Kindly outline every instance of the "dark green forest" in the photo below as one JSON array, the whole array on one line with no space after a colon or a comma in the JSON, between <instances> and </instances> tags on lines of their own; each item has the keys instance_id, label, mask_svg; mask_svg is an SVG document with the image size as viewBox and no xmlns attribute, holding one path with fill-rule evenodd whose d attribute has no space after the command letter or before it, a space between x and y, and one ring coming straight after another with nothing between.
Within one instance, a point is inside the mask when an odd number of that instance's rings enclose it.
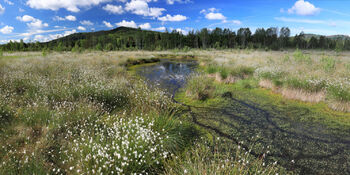
<instances>
[{"instance_id":1,"label":"dark green forest","mask_svg":"<svg viewBox=\"0 0 350 175\"><path fill-rule=\"evenodd\" d=\"M19 42L11 42L0 46L1 51L40 51L44 50L65 51L100 50L110 51L115 50L157 50L178 49L187 50L192 48L199 49L229 49L233 48L244 49L248 48L251 49L277 50L290 49L318 49L342 51L343 50L350 50L350 38L345 36L336 36L330 37L306 34L302 33L292 36L289 28L285 27L280 29L273 27L267 29L261 28L257 29L254 33L248 28L241 28L236 31L218 28L211 30L206 28L196 31L191 31L186 35L175 30L171 32L157 32L131 28L124 27L120 27L109 31L102 31L86 33L77 33L44 43L37 42L26 43L22 40Z\"/></svg>"}]
</instances>

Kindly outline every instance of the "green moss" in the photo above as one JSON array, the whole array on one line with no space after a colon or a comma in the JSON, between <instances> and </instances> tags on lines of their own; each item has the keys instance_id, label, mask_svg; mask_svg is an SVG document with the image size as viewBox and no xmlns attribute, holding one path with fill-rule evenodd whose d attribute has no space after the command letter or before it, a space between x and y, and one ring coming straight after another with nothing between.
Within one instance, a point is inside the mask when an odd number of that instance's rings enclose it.
<instances>
[{"instance_id":1,"label":"green moss","mask_svg":"<svg viewBox=\"0 0 350 175\"><path fill-rule=\"evenodd\" d=\"M196 100L190 99L186 96L184 92L177 94L176 99L185 103L185 104L197 106L221 106L225 105L225 99L218 94L222 94L226 92L231 92L235 98L244 101L248 101L253 102L257 104L267 110L276 111L281 111L285 113L291 119L306 122L310 122L313 126L317 123L335 130L333 131L338 132L344 133L350 129L350 114L331 110L325 103L317 103L317 104L285 99L282 95L276 94L269 90L258 88L257 87L258 80L251 79L249 80L240 81L234 84L229 84L215 83L215 97L204 102ZM290 113L287 111L299 111L295 109L300 109L300 111L307 110L309 111L307 115L298 115L298 113ZM251 84L247 89L247 83Z\"/></svg>"}]
</instances>

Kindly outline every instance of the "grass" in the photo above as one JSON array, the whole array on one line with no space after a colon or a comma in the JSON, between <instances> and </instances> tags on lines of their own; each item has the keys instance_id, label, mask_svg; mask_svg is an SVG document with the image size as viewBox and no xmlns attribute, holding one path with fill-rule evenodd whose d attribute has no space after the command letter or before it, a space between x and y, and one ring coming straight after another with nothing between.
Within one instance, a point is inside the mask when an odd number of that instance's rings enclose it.
<instances>
[{"instance_id":1,"label":"grass","mask_svg":"<svg viewBox=\"0 0 350 175\"><path fill-rule=\"evenodd\" d=\"M4 70L0 77L0 118L1 122L0 141L0 174L88 174L105 173L109 174L120 173L150 173L158 174L164 170L164 164L172 155L182 153L198 135L197 129L189 122L180 120L176 117L180 111L178 105L174 103L162 91L149 89L145 83L130 75L122 65L125 59L118 59L101 56L97 59L93 56L87 57L83 54L70 58L62 54L51 53L42 57L32 58L22 58L2 62L0 70Z\"/></svg>"},{"instance_id":2,"label":"grass","mask_svg":"<svg viewBox=\"0 0 350 175\"><path fill-rule=\"evenodd\" d=\"M4 53L2 58L15 58L13 59L0 59L0 174L95 174L100 173L111 174L119 172L125 173L174 174L211 174L215 172L219 174L289 174L279 164L275 165L270 161L264 161L248 154L230 141L220 142L212 138L218 136L194 124L190 115L184 107L175 103L160 90L150 89L143 81L129 73L125 65L141 64L159 56L163 58L195 58L204 63L204 72L208 74L218 73L221 78L239 77L239 81L227 84L216 82L205 74L201 74L191 77L184 91L178 94L176 100L198 107L219 107L227 105L227 99L231 96L237 99L259 104L264 109L270 111L279 111L287 116L282 120L293 120L306 124L317 124L321 127L331 128L333 134L346 135L350 128L349 114L332 110L326 106L340 102L342 106L350 101L347 64L350 64L350 53L343 54L314 52L304 53L300 51L272 52L237 50L206 51L188 50L179 53L174 51L160 52L134 51L130 52L113 52L39 53ZM287 100L282 96L269 90L259 88L259 82L262 78L270 80L279 88L301 89L310 92L326 91L327 99L318 103L306 103L295 100ZM199 118L199 122L218 128L225 133L242 138L245 132L237 132L224 124L233 118ZM262 145L252 145L255 149ZM301 111L309 111L306 115ZM210 111L205 115L210 117Z\"/></svg>"},{"instance_id":3,"label":"grass","mask_svg":"<svg viewBox=\"0 0 350 175\"><path fill-rule=\"evenodd\" d=\"M213 93L215 89L214 88L212 80L204 76L198 75L194 75L194 76L190 78L190 79L187 83L187 89L186 94L191 98L197 100L204 101L207 99L214 97L214 95Z\"/></svg>"},{"instance_id":4,"label":"grass","mask_svg":"<svg viewBox=\"0 0 350 175\"><path fill-rule=\"evenodd\" d=\"M194 174L198 175L203 174L242 174L240 175L257 173L260 174L265 174L288 173L279 168L274 164L269 164L265 163L263 159L257 159L249 154L245 153L248 151L243 149L239 146L227 146L232 144L228 141L219 137L214 137L214 142L201 139L198 140L193 147L180 157L176 157L172 159L166 163L166 174L170 175L181 174ZM179 164L183 166L175 166Z\"/></svg>"},{"instance_id":5,"label":"grass","mask_svg":"<svg viewBox=\"0 0 350 175\"><path fill-rule=\"evenodd\" d=\"M323 162L319 159L311 160L307 158L301 158L297 156L300 152L299 146L303 148L303 153L310 155L317 154L323 152L327 154L329 146L341 149L342 146L335 143L324 143L321 141L307 141L302 137L293 137L296 135L305 135L309 138L320 139L324 139L323 135L332 135L336 137L347 138L350 127L350 115L347 113L335 111L329 108L326 103L322 102L318 103L308 103L297 100L288 100L284 96L275 93L270 90L259 88L259 79L253 78L241 80L233 84L227 84L218 82L214 82L215 89L213 94L217 94L211 98L201 101L194 99L186 95L187 87L175 98L191 107L192 111L196 116L196 121L201 126L229 140L231 143L226 145L233 147L231 139L246 142L252 150L261 153L262 144L266 148L266 143L271 143L271 154L268 155L271 164L271 159L280 162L283 167L288 167L296 173L301 173L296 167L304 166L306 161L313 172L324 174L331 172L340 172L336 166L344 164L338 163L332 166L327 163L333 160ZM227 162L219 161L223 159L212 159L208 158L210 162L193 155L201 155L195 150L191 150L179 160L187 163L181 168L172 168L168 174L178 174L185 171L191 174L212 174L216 169L223 174L252 174L248 169L258 167L262 164L257 163L243 169L237 168L245 165L240 164L236 166L237 162L231 160L236 156L228 156ZM278 170L281 166L276 166L270 170L275 173L290 174L282 170ZM264 133L257 141L250 139L258 133ZM278 156L273 156L279 154L293 157L288 161ZM268 167L261 169L257 168L255 172L269 171ZM218 151L218 157L228 155L223 151ZM342 153L333 156L338 160L342 160ZM202 148L200 143L199 150L211 149L213 147ZM321 144L322 146L315 148L313 144ZM220 144L221 148L225 150L223 144ZM288 149L288 153L280 152ZM235 153L238 150L232 150L231 153ZM252 162L259 162L256 158ZM278 128L275 132L273 128ZM297 163L294 167L293 162ZM208 157L212 155L208 153ZM269 128L266 133L266 128Z\"/></svg>"}]
</instances>

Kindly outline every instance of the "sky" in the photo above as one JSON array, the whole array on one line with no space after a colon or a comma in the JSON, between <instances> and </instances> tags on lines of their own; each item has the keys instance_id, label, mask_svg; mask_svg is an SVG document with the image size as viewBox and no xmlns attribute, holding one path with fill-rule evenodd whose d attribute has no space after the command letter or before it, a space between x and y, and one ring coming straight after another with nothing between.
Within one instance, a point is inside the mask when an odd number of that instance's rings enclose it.
<instances>
[{"instance_id":1,"label":"sky","mask_svg":"<svg viewBox=\"0 0 350 175\"><path fill-rule=\"evenodd\" d=\"M74 33L104 30L110 30L122 26L138 28L139 27L146 30L163 31L167 29L168 31L177 30L186 35L189 31L203 28L214 29L215 27L228 28L236 30L242 27L249 27L253 32L258 28L279 27L290 27L292 35L302 32L326 35L334 35L339 34L350 35L350 1L346 0L0 0L0 43L6 43L12 40L18 41L22 38L25 42L48 41Z\"/></svg>"}]
</instances>

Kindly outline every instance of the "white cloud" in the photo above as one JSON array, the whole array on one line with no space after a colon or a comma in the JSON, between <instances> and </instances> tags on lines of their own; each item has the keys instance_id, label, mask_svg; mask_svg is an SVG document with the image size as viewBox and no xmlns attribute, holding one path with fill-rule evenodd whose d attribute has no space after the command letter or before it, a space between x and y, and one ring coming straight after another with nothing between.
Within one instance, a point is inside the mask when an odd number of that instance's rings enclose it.
<instances>
[{"instance_id":1,"label":"white cloud","mask_svg":"<svg viewBox=\"0 0 350 175\"><path fill-rule=\"evenodd\" d=\"M19 8L19 12L24 12L25 10L21 8Z\"/></svg>"},{"instance_id":2,"label":"white cloud","mask_svg":"<svg viewBox=\"0 0 350 175\"><path fill-rule=\"evenodd\" d=\"M229 23L237 25L241 25L243 23L239 20L224 20L223 23Z\"/></svg>"},{"instance_id":3,"label":"white cloud","mask_svg":"<svg viewBox=\"0 0 350 175\"><path fill-rule=\"evenodd\" d=\"M187 20L187 17L182 15L176 15L172 16L168 14L167 15L162 17L158 17L158 20L165 22L166 21L182 21Z\"/></svg>"},{"instance_id":4,"label":"white cloud","mask_svg":"<svg viewBox=\"0 0 350 175\"><path fill-rule=\"evenodd\" d=\"M34 41L45 42L46 42L50 39L48 37L44 37L43 35L35 35L34 37Z\"/></svg>"},{"instance_id":5,"label":"white cloud","mask_svg":"<svg viewBox=\"0 0 350 175\"><path fill-rule=\"evenodd\" d=\"M106 27L111 28L113 28L113 26L110 22L104 21L103 22L103 23Z\"/></svg>"},{"instance_id":6,"label":"white cloud","mask_svg":"<svg viewBox=\"0 0 350 175\"><path fill-rule=\"evenodd\" d=\"M218 12L219 10L215 8L210 8L206 10L206 9L201 10L200 13L201 14L207 14L211 12L214 13L214 12Z\"/></svg>"},{"instance_id":7,"label":"white cloud","mask_svg":"<svg viewBox=\"0 0 350 175\"><path fill-rule=\"evenodd\" d=\"M292 8L288 9L288 13L291 14L295 14L304 16L309 15L314 15L319 13L320 12L320 8L316 8L314 5L307 1L302 0L298 0L294 5Z\"/></svg>"},{"instance_id":8,"label":"white cloud","mask_svg":"<svg viewBox=\"0 0 350 175\"><path fill-rule=\"evenodd\" d=\"M211 13L206 14L205 17L210 20L226 20L226 18L223 14L219 13L209 12Z\"/></svg>"},{"instance_id":9,"label":"white cloud","mask_svg":"<svg viewBox=\"0 0 350 175\"><path fill-rule=\"evenodd\" d=\"M137 15L147 16L154 17L158 17L162 15L164 10L165 11L167 11L163 8L159 8L151 7L151 8L149 7L147 2L149 2L152 0L131 0L130 2L126 3L125 8L125 10Z\"/></svg>"},{"instance_id":10,"label":"white cloud","mask_svg":"<svg viewBox=\"0 0 350 175\"><path fill-rule=\"evenodd\" d=\"M76 29L83 31L87 30L86 29L86 28L82 26L78 26L78 28Z\"/></svg>"},{"instance_id":11,"label":"white cloud","mask_svg":"<svg viewBox=\"0 0 350 175\"><path fill-rule=\"evenodd\" d=\"M58 21L65 21L65 18L59 16L55 16L53 19L53 20Z\"/></svg>"},{"instance_id":12,"label":"white cloud","mask_svg":"<svg viewBox=\"0 0 350 175\"><path fill-rule=\"evenodd\" d=\"M120 4L119 6L108 4L102 8L104 9L104 10L110 13L115 14L123 14L124 12L123 8Z\"/></svg>"},{"instance_id":13,"label":"white cloud","mask_svg":"<svg viewBox=\"0 0 350 175\"><path fill-rule=\"evenodd\" d=\"M115 24L120 27L123 26L124 27L137 28L137 24L133 21L126 21L124 20L118 23Z\"/></svg>"},{"instance_id":14,"label":"white cloud","mask_svg":"<svg viewBox=\"0 0 350 175\"><path fill-rule=\"evenodd\" d=\"M112 0L27 0L26 4L32 8L37 9L43 9L56 11L62 8L72 12L78 12L81 10L78 8L83 7L88 7L100 4L100 3L109 2Z\"/></svg>"},{"instance_id":15,"label":"white cloud","mask_svg":"<svg viewBox=\"0 0 350 175\"><path fill-rule=\"evenodd\" d=\"M12 1L8 0L4 0L4 2L10 5L14 5L14 3Z\"/></svg>"},{"instance_id":16,"label":"white cloud","mask_svg":"<svg viewBox=\"0 0 350 175\"><path fill-rule=\"evenodd\" d=\"M151 30L158 31L165 31L167 29L164 27L157 27L159 28L154 28Z\"/></svg>"},{"instance_id":17,"label":"white cloud","mask_svg":"<svg viewBox=\"0 0 350 175\"><path fill-rule=\"evenodd\" d=\"M71 21L76 21L76 17L71 15L69 15L65 17L66 20Z\"/></svg>"},{"instance_id":18,"label":"white cloud","mask_svg":"<svg viewBox=\"0 0 350 175\"><path fill-rule=\"evenodd\" d=\"M30 22L35 20L35 18L31 16L27 15L25 15L21 17L19 16L17 16L16 19L23 22Z\"/></svg>"},{"instance_id":19,"label":"white cloud","mask_svg":"<svg viewBox=\"0 0 350 175\"><path fill-rule=\"evenodd\" d=\"M145 30L150 29L151 29L151 27L150 23L145 23L138 26L142 29L147 29Z\"/></svg>"},{"instance_id":20,"label":"white cloud","mask_svg":"<svg viewBox=\"0 0 350 175\"><path fill-rule=\"evenodd\" d=\"M281 17L277 17L274 19L279 21L286 22L290 22L299 23L314 24L324 24L328 23L328 22L321 20L317 20L303 19L289 18Z\"/></svg>"},{"instance_id":21,"label":"white cloud","mask_svg":"<svg viewBox=\"0 0 350 175\"><path fill-rule=\"evenodd\" d=\"M34 17L27 15L25 15L21 17L19 16L17 16L16 19L23 22L27 22L27 26L32 29L39 29L44 27L48 27L49 26L48 23L44 23L39 19L34 18Z\"/></svg>"},{"instance_id":22,"label":"white cloud","mask_svg":"<svg viewBox=\"0 0 350 175\"><path fill-rule=\"evenodd\" d=\"M70 31L65 31L63 35L63 36L67 36L75 33L77 32L75 29Z\"/></svg>"},{"instance_id":23,"label":"white cloud","mask_svg":"<svg viewBox=\"0 0 350 175\"><path fill-rule=\"evenodd\" d=\"M0 15L4 13L5 11L5 7L3 7L0 3Z\"/></svg>"},{"instance_id":24,"label":"white cloud","mask_svg":"<svg viewBox=\"0 0 350 175\"><path fill-rule=\"evenodd\" d=\"M94 23L88 20L84 20L79 22L83 25L89 26L92 26Z\"/></svg>"},{"instance_id":25,"label":"white cloud","mask_svg":"<svg viewBox=\"0 0 350 175\"><path fill-rule=\"evenodd\" d=\"M36 20L30 23L27 23L27 26L30 28L35 29L39 29L45 27L46 27L50 26L46 23L44 23L40 20L36 19Z\"/></svg>"},{"instance_id":26,"label":"white cloud","mask_svg":"<svg viewBox=\"0 0 350 175\"><path fill-rule=\"evenodd\" d=\"M48 33L52 33L55 32L69 30L65 28L64 29L60 29L48 30L43 30L39 29L35 30L32 30L28 32L19 34L16 36L21 37L29 37L33 35Z\"/></svg>"},{"instance_id":27,"label":"white cloud","mask_svg":"<svg viewBox=\"0 0 350 175\"><path fill-rule=\"evenodd\" d=\"M11 32L15 29L11 26L6 25L6 26L0 29L0 32L3 34L8 34L13 33Z\"/></svg>"},{"instance_id":28,"label":"white cloud","mask_svg":"<svg viewBox=\"0 0 350 175\"><path fill-rule=\"evenodd\" d=\"M53 19L56 21L67 21L65 20L70 21L76 21L76 17L71 15L69 15L65 17L55 16Z\"/></svg>"},{"instance_id":29,"label":"white cloud","mask_svg":"<svg viewBox=\"0 0 350 175\"><path fill-rule=\"evenodd\" d=\"M224 23L228 23L230 21L227 21L227 17L226 17L221 13L220 13L218 9L214 8L209 8L208 10L204 9L200 11L200 14L204 14L206 19L211 20L221 20L223 24ZM238 21L236 20L235 20L236 22Z\"/></svg>"},{"instance_id":30,"label":"white cloud","mask_svg":"<svg viewBox=\"0 0 350 175\"><path fill-rule=\"evenodd\" d=\"M175 2L180 3L188 3L192 1L188 0L166 0L167 4L173 5Z\"/></svg>"}]
</instances>

